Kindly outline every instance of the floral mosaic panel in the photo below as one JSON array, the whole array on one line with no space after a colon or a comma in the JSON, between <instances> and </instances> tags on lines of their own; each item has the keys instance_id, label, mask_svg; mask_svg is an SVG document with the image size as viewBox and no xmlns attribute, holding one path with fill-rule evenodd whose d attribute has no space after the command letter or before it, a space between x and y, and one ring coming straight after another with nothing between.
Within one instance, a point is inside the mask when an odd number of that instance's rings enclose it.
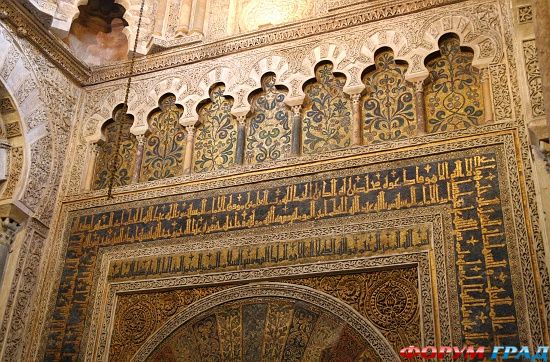
<instances>
[{"instance_id":1,"label":"floral mosaic panel","mask_svg":"<svg viewBox=\"0 0 550 362\"><path fill-rule=\"evenodd\" d=\"M194 172L203 172L230 167L235 163L235 159L237 142L237 130L236 121L230 112L232 105L232 101L224 96L225 87L222 85L215 85L210 92L210 99L199 111L199 120L200 124L198 128L194 148Z\"/></svg>"},{"instance_id":2,"label":"floral mosaic panel","mask_svg":"<svg viewBox=\"0 0 550 362\"><path fill-rule=\"evenodd\" d=\"M148 181L172 177L182 174L186 139L184 129L178 122L183 110L175 104L176 98L172 95L167 95L161 99L159 104L160 108L151 115L149 119L149 128L151 133L147 138L144 151L144 157L141 169L140 181Z\"/></svg>"},{"instance_id":3,"label":"floral mosaic panel","mask_svg":"<svg viewBox=\"0 0 550 362\"><path fill-rule=\"evenodd\" d=\"M315 72L316 76L315 80L304 88L306 95L302 109L303 114L302 131L302 150L304 154L322 152L349 147L351 143L352 125L351 126L352 108L350 97L342 91L346 80L344 76L337 75L332 72L333 66L330 62L319 64Z\"/></svg>"},{"instance_id":4,"label":"floral mosaic panel","mask_svg":"<svg viewBox=\"0 0 550 362\"><path fill-rule=\"evenodd\" d=\"M262 78L262 90L251 97L251 111L248 121L248 133L246 141L245 162L250 164L262 162L268 160L275 160L283 158L289 154L291 146L291 133L290 122L291 114L287 105L283 102L286 93L276 87L275 83L276 79L274 74L268 74Z\"/></svg>"},{"instance_id":5,"label":"floral mosaic panel","mask_svg":"<svg viewBox=\"0 0 550 362\"><path fill-rule=\"evenodd\" d=\"M135 137L129 132L134 120L127 116L125 118L122 108L115 112L114 119L108 121L104 128L104 133L105 141L100 141L95 166L94 178L92 188L96 190L106 188L110 181L113 162L115 162L117 170L113 176L113 186L121 186L130 184L132 175L135 165L135 159L137 144ZM116 148L119 134L120 132L120 140L118 150Z\"/></svg>"},{"instance_id":6,"label":"floral mosaic panel","mask_svg":"<svg viewBox=\"0 0 550 362\"><path fill-rule=\"evenodd\" d=\"M363 132L365 143L374 143L405 138L413 134L416 129L416 110L414 98L414 89L412 84L404 79L407 68L406 64L396 62L392 51L388 49L377 54L375 58L375 67L364 75L363 80L366 87L362 96Z\"/></svg>"},{"instance_id":7,"label":"floral mosaic panel","mask_svg":"<svg viewBox=\"0 0 550 362\"><path fill-rule=\"evenodd\" d=\"M424 99L426 115L426 132L436 132L463 129L480 124L483 118L483 106L481 86L481 76L479 71L472 67L473 52L461 49L459 37L450 36L443 39L440 43L440 54L426 63L429 74L424 87Z\"/></svg>"}]
</instances>

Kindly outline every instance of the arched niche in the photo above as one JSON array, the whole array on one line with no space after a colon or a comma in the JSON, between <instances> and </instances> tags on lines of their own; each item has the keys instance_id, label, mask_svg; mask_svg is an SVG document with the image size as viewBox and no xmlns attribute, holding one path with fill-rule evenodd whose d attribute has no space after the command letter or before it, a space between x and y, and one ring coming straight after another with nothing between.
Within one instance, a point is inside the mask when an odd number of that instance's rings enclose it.
<instances>
[{"instance_id":1,"label":"arched niche","mask_svg":"<svg viewBox=\"0 0 550 362\"><path fill-rule=\"evenodd\" d=\"M160 98L158 108L151 112L148 118L148 126L149 132L146 138L140 173L140 181L149 181L182 175L183 173L183 164L185 155L186 143L186 136L185 129L180 125L179 120L183 112L183 107L176 103L176 96L171 93L167 93Z\"/></svg>"},{"instance_id":2,"label":"arched niche","mask_svg":"<svg viewBox=\"0 0 550 362\"><path fill-rule=\"evenodd\" d=\"M261 88L251 93L249 97L249 102L251 108L247 118L247 131L244 155L244 159L247 164L253 164L285 158L290 154L291 146L291 114L290 107L284 103L285 96L288 92L288 88L276 85L277 81L275 73L269 72L261 76Z\"/></svg>"},{"instance_id":3,"label":"arched niche","mask_svg":"<svg viewBox=\"0 0 550 362\"><path fill-rule=\"evenodd\" d=\"M0 82L0 200L11 199L14 195L15 189L23 171L24 151L24 142L23 131L20 116L13 101L5 88Z\"/></svg>"},{"instance_id":4,"label":"arched niche","mask_svg":"<svg viewBox=\"0 0 550 362\"><path fill-rule=\"evenodd\" d=\"M5 87L0 81L0 285L4 288L9 288L10 281L14 276L17 259L21 250L21 240L17 237L20 233L20 226L29 215L22 209L18 200L17 190L21 187L24 180L24 167L26 142L24 136L24 131L19 112L16 107L15 103Z\"/></svg>"},{"instance_id":5,"label":"arched niche","mask_svg":"<svg viewBox=\"0 0 550 362\"><path fill-rule=\"evenodd\" d=\"M193 172L197 173L211 171L230 167L235 164L237 144L237 122L235 118L231 113L231 109L233 104L233 99L225 94L225 84L221 83L216 83L209 89L209 99L200 103L198 107L199 122L195 139L193 159Z\"/></svg>"},{"instance_id":6,"label":"arched niche","mask_svg":"<svg viewBox=\"0 0 550 362\"><path fill-rule=\"evenodd\" d=\"M333 72L333 64L329 61L320 61L315 68L315 78L311 79L304 84L305 99L302 108L302 154L309 154L345 148L350 146L352 142L352 106L350 96L342 90L346 82L346 77L342 74Z\"/></svg>"},{"instance_id":7,"label":"arched niche","mask_svg":"<svg viewBox=\"0 0 550 362\"><path fill-rule=\"evenodd\" d=\"M259 283L227 289L204 298L177 313L160 328L149 337L133 357L132 361L172 361L182 357L188 360L248 360L248 356L255 360L300 360L305 357L315 360L358 360L381 361L398 361L399 357L378 329L351 307L335 298L305 286L281 283ZM242 332L239 337L235 332L238 328Z\"/></svg>"},{"instance_id":8,"label":"arched niche","mask_svg":"<svg viewBox=\"0 0 550 362\"><path fill-rule=\"evenodd\" d=\"M361 95L363 141L368 144L401 139L411 136L416 131L416 108L414 96L415 92L414 85L404 78L409 65L405 62L395 59L393 50L387 46L377 50L374 55L374 65L369 66L363 73L362 80L365 87Z\"/></svg>"},{"instance_id":9,"label":"arched niche","mask_svg":"<svg viewBox=\"0 0 550 362\"><path fill-rule=\"evenodd\" d=\"M119 105L114 109L112 118L103 124L102 129L102 139L96 144L97 150L92 185L92 189L96 190L107 188L113 177L113 186L122 186L130 184L136 163L136 154L137 144L135 136L131 134L130 129L133 123L133 116L126 113L123 105Z\"/></svg>"},{"instance_id":10,"label":"arched niche","mask_svg":"<svg viewBox=\"0 0 550 362\"><path fill-rule=\"evenodd\" d=\"M439 51L430 54L425 60L425 65L429 72L429 76L425 79L423 88L426 125L426 133L458 130L482 124L484 120L484 104L481 72L472 65L474 58L474 53L472 49L461 46L460 38L455 33L448 33L439 38Z\"/></svg>"}]
</instances>

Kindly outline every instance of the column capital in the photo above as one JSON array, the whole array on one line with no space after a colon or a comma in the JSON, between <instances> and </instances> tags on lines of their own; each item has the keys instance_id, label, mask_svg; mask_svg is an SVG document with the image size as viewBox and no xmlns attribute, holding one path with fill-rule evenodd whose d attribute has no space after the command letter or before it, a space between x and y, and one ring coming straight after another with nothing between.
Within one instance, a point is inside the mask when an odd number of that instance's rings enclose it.
<instances>
[{"instance_id":1,"label":"column capital","mask_svg":"<svg viewBox=\"0 0 550 362\"><path fill-rule=\"evenodd\" d=\"M424 80L418 80L413 83L415 88L415 91L418 92L423 92L424 90Z\"/></svg>"},{"instance_id":2,"label":"column capital","mask_svg":"<svg viewBox=\"0 0 550 362\"><path fill-rule=\"evenodd\" d=\"M145 141L145 135L143 134L138 134L140 135L135 135L136 139L138 143L138 146L143 145Z\"/></svg>"},{"instance_id":3,"label":"column capital","mask_svg":"<svg viewBox=\"0 0 550 362\"><path fill-rule=\"evenodd\" d=\"M187 136L188 138L194 136L196 129L194 125L187 125L189 126L185 126L185 128L187 132Z\"/></svg>"},{"instance_id":4,"label":"column capital","mask_svg":"<svg viewBox=\"0 0 550 362\"><path fill-rule=\"evenodd\" d=\"M351 94L350 96L353 104L356 105L360 103L361 95L361 93L353 93L355 94Z\"/></svg>"},{"instance_id":5,"label":"column capital","mask_svg":"<svg viewBox=\"0 0 550 362\"><path fill-rule=\"evenodd\" d=\"M236 117L238 118L237 119L239 126L243 127L246 126L246 122L247 118L246 115L240 115Z\"/></svg>"},{"instance_id":6,"label":"column capital","mask_svg":"<svg viewBox=\"0 0 550 362\"><path fill-rule=\"evenodd\" d=\"M101 145L98 143L92 143L91 146L91 150L94 155L97 155L99 152L101 148Z\"/></svg>"},{"instance_id":7,"label":"column capital","mask_svg":"<svg viewBox=\"0 0 550 362\"><path fill-rule=\"evenodd\" d=\"M291 107L291 108L293 115L299 115L299 114L301 110L302 106L301 104L299 105L295 105Z\"/></svg>"}]
</instances>

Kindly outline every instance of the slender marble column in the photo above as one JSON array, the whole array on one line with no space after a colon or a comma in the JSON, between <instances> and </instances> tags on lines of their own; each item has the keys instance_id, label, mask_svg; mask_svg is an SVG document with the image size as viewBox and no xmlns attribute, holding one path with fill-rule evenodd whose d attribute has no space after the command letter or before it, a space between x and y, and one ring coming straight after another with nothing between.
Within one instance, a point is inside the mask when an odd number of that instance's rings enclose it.
<instances>
[{"instance_id":1,"label":"slender marble column","mask_svg":"<svg viewBox=\"0 0 550 362\"><path fill-rule=\"evenodd\" d=\"M144 146L145 136L143 135L136 135L137 143L137 147L134 171L131 182L132 184L139 183L142 164L144 155Z\"/></svg>"},{"instance_id":2,"label":"slender marble column","mask_svg":"<svg viewBox=\"0 0 550 362\"><path fill-rule=\"evenodd\" d=\"M481 70L482 80L482 89L484 109L484 116L485 123L490 123L494 120L493 114L492 99L491 94L490 75L488 67L486 67Z\"/></svg>"},{"instance_id":3,"label":"slender marble column","mask_svg":"<svg viewBox=\"0 0 550 362\"><path fill-rule=\"evenodd\" d=\"M15 235L20 225L15 221L9 218L2 218L0 221L0 280L3 285L3 277L11 245L14 240Z\"/></svg>"},{"instance_id":4,"label":"slender marble column","mask_svg":"<svg viewBox=\"0 0 550 362\"><path fill-rule=\"evenodd\" d=\"M186 126L187 133L186 146L184 158L183 173L186 174L191 174L192 166L193 152L195 136L196 130L194 126Z\"/></svg>"},{"instance_id":5,"label":"slender marble column","mask_svg":"<svg viewBox=\"0 0 550 362\"><path fill-rule=\"evenodd\" d=\"M426 134L425 114L424 103L424 80L414 82L415 88L415 100L416 104L417 126L417 134L420 135Z\"/></svg>"},{"instance_id":6,"label":"slender marble column","mask_svg":"<svg viewBox=\"0 0 550 362\"><path fill-rule=\"evenodd\" d=\"M90 145L89 157L88 167L86 171L84 183L84 190L93 190L93 184L95 169L96 164L98 155L100 148L99 144L95 143Z\"/></svg>"},{"instance_id":7,"label":"slender marble column","mask_svg":"<svg viewBox=\"0 0 550 362\"><path fill-rule=\"evenodd\" d=\"M238 124L237 143L235 159L235 163L241 165L244 163L244 152L246 132L246 116L238 116Z\"/></svg>"},{"instance_id":8,"label":"slender marble column","mask_svg":"<svg viewBox=\"0 0 550 362\"><path fill-rule=\"evenodd\" d=\"M302 132L301 115L300 113L301 109L301 105L292 106L292 134L291 155L296 156L301 155Z\"/></svg>"},{"instance_id":9,"label":"slender marble column","mask_svg":"<svg viewBox=\"0 0 550 362\"><path fill-rule=\"evenodd\" d=\"M361 93L351 94L353 115L352 126L352 141L353 145L361 145L363 141L362 128L362 119L360 101L361 97Z\"/></svg>"}]
</instances>

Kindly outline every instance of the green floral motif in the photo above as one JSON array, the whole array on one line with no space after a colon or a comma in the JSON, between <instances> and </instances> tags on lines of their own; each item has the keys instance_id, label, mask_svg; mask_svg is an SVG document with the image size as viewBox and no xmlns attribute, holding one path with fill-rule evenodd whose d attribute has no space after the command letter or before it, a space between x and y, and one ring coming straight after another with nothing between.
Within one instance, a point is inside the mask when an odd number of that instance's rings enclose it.
<instances>
[{"instance_id":1,"label":"green floral motif","mask_svg":"<svg viewBox=\"0 0 550 362\"><path fill-rule=\"evenodd\" d=\"M177 176L181 174L183 170L183 165L186 136L183 128L179 123L179 119L182 113L182 109L175 104L176 98L172 95L168 95L160 99L160 109L152 114L149 120L149 126L151 133L147 138L144 153L144 158L141 170L140 181L148 181Z\"/></svg>"},{"instance_id":2,"label":"green floral motif","mask_svg":"<svg viewBox=\"0 0 550 362\"><path fill-rule=\"evenodd\" d=\"M404 77L407 68L406 64L396 64L392 50L385 50L375 56L375 68L365 74L363 81L366 87L362 97L364 137L365 143L374 143L405 138L411 135L416 130L416 113L414 99L414 88Z\"/></svg>"},{"instance_id":3,"label":"green floral motif","mask_svg":"<svg viewBox=\"0 0 550 362\"><path fill-rule=\"evenodd\" d=\"M429 75L424 86L426 118L427 122L426 127L427 132L449 131L466 128L480 124L483 113L483 107L481 93L480 73L472 67L473 53L461 49L459 37L451 36L440 42L440 55L428 61L426 65L429 71Z\"/></svg>"},{"instance_id":4,"label":"green floral motif","mask_svg":"<svg viewBox=\"0 0 550 362\"><path fill-rule=\"evenodd\" d=\"M348 96L342 90L345 83L345 77L336 75L332 73L333 65L328 63L321 63L316 69L316 80L305 87L305 91L306 95L302 109L303 115L302 132L303 138L303 142L302 146L304 154L308 154L333 150L347 147L351 145L351 117L352 113L351 102Z\"/></svg>"},{"instance_id":5,"label":"green floral motif","mask_svg":"<svg viewBox=\"0 0 550 362\"><path fill-rule=\"evenodd\" d=\"M290 152L291 134L289 123L290 113L288 107L283 101L286 94L276 88L275 84L276 80L275 75L270 74L262 77L262 91L252 97L251 104L251 115L248 120L249 127L246 143L246 148L245 159L246 163L259 163L268 160L274 160L283 158Z\"/></svg>"},{"instance_id":6,"label":"green floral motif","mask_svg":"<svg viewBox=\"0 0 550 362\"><path fill-rule=\"evenodd\" d=\"M210 101L203 106L199 111L199 119L200 125L198 129L195 143L194 162L194 172L203 172L230 167L235 163L237 129L234 118L230 112L232 106L232 102L224 96L225 87L222 85L217 85L211 89L210 96Z\"/></svg>"},{"instance_id":7,"label":"green floral motif","mask_svg":"<svg viewBox=\"0 0 550 362\"><path fill-rule=\"evenodd\" d=\"M129 132L134 120L127 116L125 116L124 110L120 109L115 112L114 117L104 125L104 132L105 141L100 141L99 148L95 164L94 180L92 188L96 190L108 187L110 179L111 171L114 161L116 166L116 171L113 177L113 186L121 186L130 184L132 175L135 165L135 157L137 146L135 137ZM119 124L121 124L120 135L120 143L117 151L116 148L117 140L119 132Z\"/></svg>"}]
</instances>

